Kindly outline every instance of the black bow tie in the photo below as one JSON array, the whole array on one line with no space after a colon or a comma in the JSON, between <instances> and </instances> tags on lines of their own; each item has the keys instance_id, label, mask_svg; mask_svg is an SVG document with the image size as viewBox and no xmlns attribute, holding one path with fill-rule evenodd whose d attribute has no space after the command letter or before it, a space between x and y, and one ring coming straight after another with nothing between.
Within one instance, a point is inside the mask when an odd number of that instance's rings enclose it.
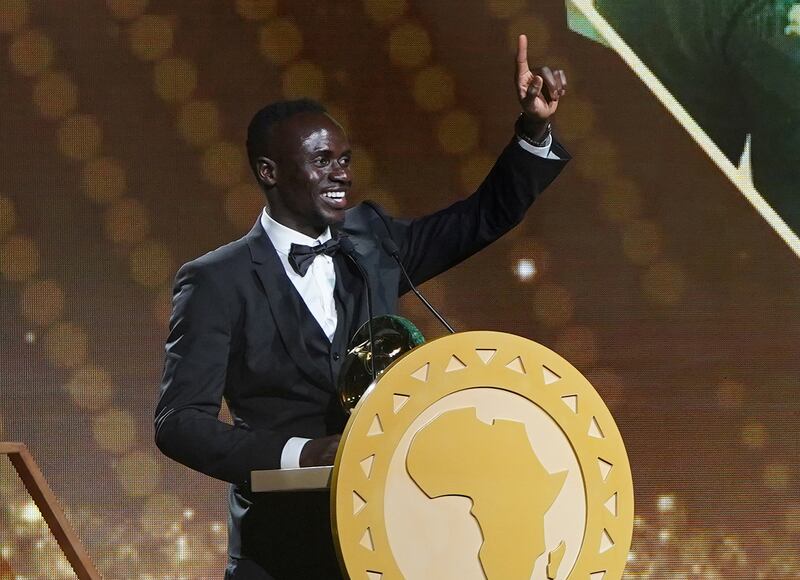
<instances>
[{"instance_id":1,"label":"black bow tie","mask_svg":"<svg viewBox=\"0 0 800 580\"><path fill-rule=\"evenodd\" d=\"M305 276L314 259L320 255L325 255L332 256L338 252L340 248L339 239L331 239L324 243L313 247L297 244L291 244L288 260L294 271L300 275Z\"/></svg>"}]
</instances>

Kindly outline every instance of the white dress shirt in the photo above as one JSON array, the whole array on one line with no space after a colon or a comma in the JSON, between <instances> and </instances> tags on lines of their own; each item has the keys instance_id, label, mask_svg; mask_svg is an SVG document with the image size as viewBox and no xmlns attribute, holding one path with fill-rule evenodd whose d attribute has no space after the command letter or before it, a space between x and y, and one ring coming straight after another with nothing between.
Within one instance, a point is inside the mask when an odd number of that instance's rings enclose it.
<instances>
[{"instance_id":1,"label":"white dress shirt","mask_svg":"<svg viewBox=\"0 0 800 580\"><path fill-rule=\"evenodd\" d=\"M322 235L315 239L281 224L273 219L265 208L261 216L261 224L276 250L280 261L289 279L297 290L309 310L331 343L337 327L337 316L334 298L335 272L332 257L323 254L315 258L304 277L295 272L288 260L289 251L292 243L310 246L320 245L331 239L330 229L326 228ZM299 467L300 454L309 438L293 437L286 442L281 454L280 465L282 469ZM534 146L522 140L517 140L521 147L532 154L549 159L559 159L551 150L552 136L548 135L544 145L540 147Z\"/></svg>"}]
</instances>

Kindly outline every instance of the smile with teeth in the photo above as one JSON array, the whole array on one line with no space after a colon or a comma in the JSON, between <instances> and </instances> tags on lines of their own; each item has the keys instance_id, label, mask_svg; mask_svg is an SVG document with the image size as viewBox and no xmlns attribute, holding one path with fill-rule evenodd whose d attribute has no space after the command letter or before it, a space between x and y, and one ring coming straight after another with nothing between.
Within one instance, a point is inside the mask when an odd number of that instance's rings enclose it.
<instances>
[{"instance_id":1,"label":"smile with teeth","mask_svg":"<svg viewBox=\"0 0 800 580\"><path fill-rule=\"evenodd\" d=\"M326 197L332 199L342 199L346 196L344 191L332 191L330 192L324 192L321 196Z\"/></svg>"}]
</instances>

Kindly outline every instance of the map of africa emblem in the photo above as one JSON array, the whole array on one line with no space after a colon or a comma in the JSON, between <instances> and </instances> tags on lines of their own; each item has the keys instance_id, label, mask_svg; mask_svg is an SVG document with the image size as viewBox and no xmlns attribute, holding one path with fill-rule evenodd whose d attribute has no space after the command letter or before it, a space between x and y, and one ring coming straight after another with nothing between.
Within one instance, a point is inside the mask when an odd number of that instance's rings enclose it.
<instances>
[{"instance_id":1,"label":"map of africa emblem","mask_svg":"<svg viewBox=\"0 0 800 580\"><path fill-rule=\"evenodd\" d=\"M514 335L494 332L467 332L448 336L420 346L392 365L360 401L345 429L331 480L332 522L340 562L349 577L371 580L407 579L610 580L622 578L633 530L633 492L630 468L622 439L608 409L590 383L568 362L542 345Z\"/></svg>"}]
</instances>

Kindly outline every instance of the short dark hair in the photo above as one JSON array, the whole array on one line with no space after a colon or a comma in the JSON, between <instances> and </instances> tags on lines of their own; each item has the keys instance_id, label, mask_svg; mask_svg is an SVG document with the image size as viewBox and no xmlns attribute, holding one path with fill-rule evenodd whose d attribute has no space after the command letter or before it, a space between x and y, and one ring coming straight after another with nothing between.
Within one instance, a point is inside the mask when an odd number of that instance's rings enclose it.
<instances>
[{"instance_id":1,"label":"short dark hair","mask_svg":"<svg viewBox=\"0 0 800 580\"><path fill-rule=\"evenodd\" d=\"M257 175L256 161L258 157L267 155L272 130L279 123L297 114L306 112L327 113L325 107L318 102L311 99L303 98L303 99L279 101L269 104L258 111L253 117L248 127L246 144L249 163L253 171Z\"/></svg>"}]
</instances>

